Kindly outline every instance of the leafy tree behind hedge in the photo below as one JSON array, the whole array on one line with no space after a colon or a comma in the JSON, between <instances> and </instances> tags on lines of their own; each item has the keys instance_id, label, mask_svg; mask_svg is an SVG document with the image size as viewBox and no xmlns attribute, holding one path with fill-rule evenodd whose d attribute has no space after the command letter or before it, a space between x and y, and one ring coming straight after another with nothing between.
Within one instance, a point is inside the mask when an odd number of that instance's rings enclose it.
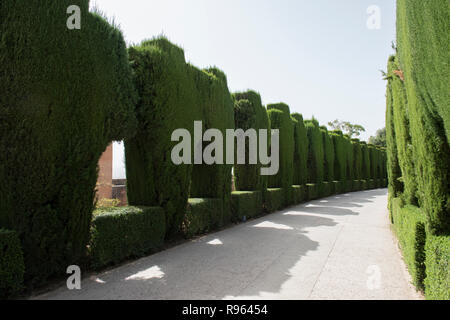
<instances>
[{"instance_id":1,"label":"leafy tree behind hedge","mask_svg":"<svg viewBox=\"0 0 450 320\"><path fill-rule=\"evenodd\" d=\"M16 231L22 243L26 270L25 279L28 286L42 283L50 276L64 273L68 265L80 263L85 255L94 203L98 159L111 141L121 139L133 133L135 124L133 110L135 97L125 43L119 30L110 24L98 14L88 12L88 0L62 1L43 0L38 2L3 0L0 6L0 127L0 226ZM77 5L81 8L82 26L81 30L66 29L67 9L70 5Z\"/></svg>"},{"instance_id":2,"label":"leafy tree behind hedge","mask_svg":"<svg viewBox=\"0 0 450 320\"><path fill-rule=\"evenodd\" d=\"M140 97L136 107L136 113L138 121L138 129L135 136L125 140L125 149L127 180L127 191L129 204L139 206L161 206L165 209L167 237L179 231L186 207L192 170L192 165L184 164L177 166L171 161L171 151L178 142L171 142L171 136L173 131L179 128L188 129L193 137L193 130L194 120L202 120L202 115L198 109L195 85L185 60L183 50L172 44L163 36L152 40L146 41L129 49L130 56L134 72L134 81Z\"/></svg>"}]
</instances>

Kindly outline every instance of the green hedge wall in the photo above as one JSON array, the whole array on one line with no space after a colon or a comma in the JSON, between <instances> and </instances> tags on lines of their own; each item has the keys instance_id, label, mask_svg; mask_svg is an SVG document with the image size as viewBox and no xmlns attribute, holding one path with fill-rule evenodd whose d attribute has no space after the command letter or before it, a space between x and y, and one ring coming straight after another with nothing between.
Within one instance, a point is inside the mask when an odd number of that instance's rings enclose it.
<instances>
[{"instance_id":1,"label":"green hedge wall","mask_svg":"<svg viewBox=\"0 0 450 320\"><path fill-rule=\"evenodd\" d=\"M308 142L309 142L308 149L308 183L319 183L324 181L324 151L322 133L320 129L318 121L315 119L310 120L306 120L304 121L307 132Z\"/></svg>"},{"instance_id":2,"label":"green hedge wall","mask_svg":"<svg viewBox=\"0 0 450 320\"><path fill-rule=\"evenodd\" d=\"M0 229L0 299L8 298L20 292L23 287L23 278L25 269L22 251L20 241L16 233L16 232L4 229Z\"/></svg>"},{"instance_id":3,"label":"green hedge wall","mask_svg":"<svg viewBox=\"0 0 450 320\"><path fill-rule=\"evenodd\" d=\"M362 141L361 143L360 141L362 156L362 176L364 180L369 180L370 178L370 158L369 149L367 143Z\"/></svg>"},{"instance_id":4,"label":"green hedge wall","mask_svg":"<svg viewBox=\"0 0 450 320\"><path fill-rule=\"evenodd\" d=\"M234 106L235 128L238 129L242 129L245 131L251 128L255 129L258 133L258 129L268 129L268 142L270 142L270 130L269 121L266 109L262 105L260 94L253 91L233 93ZM264 193L267 186L267 177L260 175L261 164L253 165L248 164L244 165L235 164L234 168L235 186L238 191L250 191L259 190ZM246 155L248 155L248 142L246 142Z\"/></svg>"},{"instance_id":5,"label":"green hedge wall","mask_svg":"<svg viewBox=\"0 0 450 320\"><path fill-rule=\"evenodd\" d=\"M426 256L425 264L426 268L425 291L426 298L430 300L450 300L450 236L440 236L428 235L425 248Z\"/></svg>"},{"instance_id":6,"label":"green hedge wall","mask_svg":"<svg viewBox=\"0 0 450 320\"><path fill-rule=\"evenodd\" d=\"M306 186L304 185L294 185L292 186L293 194L292 204L296 205L306 201L307 197L306 192Z\"/></svg>"},{"instance_id":7,"label":"green hedge wall","mask_svg":"<svg viewBox=\"0 0 450 320\"><path fill-rule=\"evenodd\" d=\"M95 217L92 223L91 233L90 248L91 266L96 269L112 264L116 264L128 258L144 256L150 252L159 249L162 245L164 240L166 223L165 214L163 209L158 207L120 207L118 208L109 208L95 211Z\"/></svg>"},{"instance_id":8,"label":"green hedge wall","mask_svg":"<svg viewBox=\"0 0 450 320\"><path fill-rule=\"evenodd\" d=\"M359 180L363 179L363 175L362 171L363 167L363 160L362 151L359 139L352 139L353 155L354 180Z\"/></svg>"},{"instance_id":9,"label":"green hedge wall","mask_svg":"<svg viewBox=\"0 0 450 320\"><path fill-rule=\"evenodd\" d=\"M191 67L191 69L198 94L196 104L200 106L202 115L204 131L211 129L219 129L225 139L226 136L226 129L235 129L234 108L234 103L228 89L226 76L223 72L215 68L201 70ZM206 164L198 165L194 165L191 181L190 198L218 198L223 200L223 211L222 224L228 223L231 218L230 209L231 201L232 165L226 165L226 144L224 139L223 144L223 164L216 164L210 165ZM211 142L203 142L203 151Z\"/></svg>"},{"instance_id":10,"label":"green hedge wall","mask_svg":"<svg viewBox=\"0 0 450 320\"><path fill-rule=\"evenodd\" d=\"M334 176L335 180L340 181L346 181L347 170L346 161L347 161L345 145L345 141L341 131L334 131L330 133L333 143L335 156L334 169Z\"/></svg>"},{"instance_id":11,"label":"green hedge wall","mask_svg":"<svg viewBox=\"0 0 450 320\"><path fill-rule=\"evenodd\" d=\"M178 142L172 142L171 137L174 130L180 128L188 129L193 137L193 130L194 120L202 119L196 99L196 89L188 67L186 64L183 50L172 44L164 37L142 42L139 46L130 47L129 51L134 73L134 81L140 97L136 107L136 111L138 122L138 130L134 137L125 140L125 150L128 200L130 205L155 206L160 206L164 208L166 213L166 231L168 237L179 232L187 201L192 169L192 165L187 164L175 165L171 159L171 151Z\"/></svg>"},{"instance_id":12,"label":"green hedge wall","mask_svg":"<svg viewBox=\"0 0 450 320\"><path fill-rule=\"evenodd\" d=\"M193 236L200 235L218 228L222 226L223 208L223 199L218 198L214 199L202 198L189 198L182 229L183 233L186 238L192 238Z\"/></svg>"},{"instance_id":13,"label":"green hedge wall","mask_svg":"<svg viewBox=\"0 0 450 320\"><path fill-rule=\"evenodd\" d=\"M279 129L279 162L280 166L278 174L268 177L268 188L282 188L285 195L285 205L289 204L291 197L291 188L293 184L293 173L294 151L295 143L293 138L294 136L294 126L290 114L289 108L286 104L281 103L277 104L271 104L267 106L271 129Z\"/></svg>"},{"instance_id":14,"label":"green hedge wall","mask_svg":"<svg viewBox=\"0 0 450 320\"><path fill-rule=\"evenodd\" d=\"M290 116L294 119L294 137L295 141L294 154L294 168L293 185L304 185L307 183L308 173L307 169L308 149L308 139L306 129L304 123L303 117L300 113L295 113Z\"/></svg>"},{"instance_id":15,"label":"green hedge wall","mask_svg":"<svg viewBox=\"0 0 450 320\"><path fill-rule=\"evenodd\" d=\"M0 227L16 231L21 241L26 268L25 281L29 288L43 283L48 277L64 274L68 265L79 263L85 258L94 201L97 176L97 163L102 153L112 140L119 140L133 133L136 122L133 112L136 98L125 43L119 30L96 13L89 13L89 2L85 0L38 1L30 2L24 1L2 0L0 7L0 215ZM81 8L82 30L70 30L64 25L68 17L66 10L71 5L77 5Z\"/></svg>"},{"instance_id":16,"label":"green hedge wall","mask_svg":"<svg viewBox=\"0 0 450 320\"><path fill-rule=\"evenodd\" d=\"M448 50L450 46L448 34L450 15L448 8L448 2L444 0L429 1L411 0L397 0L397 35L398 63L404 76L404 84L406 92L409 120L409 129L413 145L413 152L415 163L415 171L419 203L427 215L429 228L436 234L450 234L450 198L449 194L450 174L450 132L450 112L447 104L450 99L448 87L450 73L442 70L448 70Z\"/></svg>"},{"instance_id":17,"label":"green hedge wall","mask_svg":"<svg viewBox=\"0 0 450 320\"><path fill-rule=\"evenodd\" d=\"M324 181L334 181L334 168L335 154L333 141L331 137L328 132L327 128L323 126L322 128L321 126L321 130L324 152Z\"/></svg>"},{"instance_id":18,"label":"green hedge wall","mask_svg":"<svg viewBox=\"0 0 450 320\"><path fill-rule=\"evenodd\" d=\"M285 192L283 189L279 188L268 188L266 194L264 198L264 211L267 213L271 213L281 209L285 207Z\"/></svg>"},{"instance_id":19,"label":"green hedge wall","mask_svg":"<svg viewBox=\"0 0 450 320\"><path fill-rule=\"evenodd\" d=\"M244 221L250 218L255 217L262 214L263 206L263 199L261 191L237 191L232 193L232 211L233 221L237 222Z\"/></svg>"},{"instance_id":20,"label":"green hedge wall","mask_svg":"<svg viewBox=\"0 0 450 320\"><path fill-rule=\"evenodd\" d=\"M424 289L425 269L425 243L426 239L425 222L425 217L422 211L418 208L410 205L403 207L401 199L397 198L393 200L392 208L392 212L394 224L394 229L399 241L405 261L412 276L413 282L416 287L422 290Z\"/></svg>"},{"instance_id":21,"label":"green hedge wall","mask_svg":"<svg viewBox=\"0 0 450 320\"><path fill-rule=\"evenodd\" d=\"M354 178L354 168L353 157L354 159L353 147L351 139L347 136L344 136L344 141L346 153L346 163L347 167L346 171L347 175L347 181L352 181Z\"/></svg>"}]
</instances>

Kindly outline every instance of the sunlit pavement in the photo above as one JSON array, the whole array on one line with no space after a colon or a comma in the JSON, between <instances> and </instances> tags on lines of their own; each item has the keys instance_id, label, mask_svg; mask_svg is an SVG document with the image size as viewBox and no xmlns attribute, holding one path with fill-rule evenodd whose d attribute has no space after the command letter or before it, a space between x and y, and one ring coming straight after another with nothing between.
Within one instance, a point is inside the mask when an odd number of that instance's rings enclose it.
<instances>
[{"instance_id":1,"label":"sunlit pavement","mask_svg":"<svg viewBox=\"0 0 450 320\"><path fill-rule=\"evenodd\" d=\"M34 298L41 299L279 299L421 299L421 295L417 293L410 283L410 279L399 252L396 241L390 229L387 207L387 189L379 189L335 196L302 204L201 238L105 272L83 278L81 290L68 290L66 286Z\"/></svg>"}]
</instances>

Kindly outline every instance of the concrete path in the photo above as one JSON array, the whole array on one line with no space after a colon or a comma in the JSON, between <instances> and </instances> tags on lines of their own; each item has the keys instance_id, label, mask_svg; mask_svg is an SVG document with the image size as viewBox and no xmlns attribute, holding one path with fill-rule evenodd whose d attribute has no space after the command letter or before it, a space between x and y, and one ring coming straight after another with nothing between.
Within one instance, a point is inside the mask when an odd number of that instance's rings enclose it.
<instances>
[{"instance_id":1,"label":"concrete path","mask_svg":"<svg viewBox=\"0 0 450 320\"><path fill-rule=\"evenodd\" d=\"M330 197L294 207L221 231L105 272L85 278L81 290L69 291L65 286L35 298L40 299L240 299L421 299L410 283L410 279L403 262L394 237L391 232L387 209L387 190L379 189Z\"/></svg>"}]
</instances>

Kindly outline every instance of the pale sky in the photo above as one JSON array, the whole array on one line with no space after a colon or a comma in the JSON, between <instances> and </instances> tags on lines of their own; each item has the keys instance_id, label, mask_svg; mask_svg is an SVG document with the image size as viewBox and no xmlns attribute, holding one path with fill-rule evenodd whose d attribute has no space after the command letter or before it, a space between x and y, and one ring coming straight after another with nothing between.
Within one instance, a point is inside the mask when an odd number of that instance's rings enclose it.
<instances>
[{"instance_id":1,"label":"pale sky","mask_svg":"<svg viewBox=\"0 0 450 320\"><path fill-rule=\"evenodd\" d=\"M164 0L97 0L91 2L119 24L128 43L137 43L163 33L173 42L184 48L187 61L199 67L217 66L227 74L230 92L252 89L260 92L264 104L282 101L288 104L292 112L302 113L305 119L314 115L322 125L337 118L364 126L367 131L360 138L366 140L385 124L385 84L379 70L385 70L388 57L392 52L391 43L395 38L395 1L389 0ZM371 30L367 26L368 15L367 10L372 4L380 7L381 29ZM114 178L124 178L123 159L123 150L116 144L114 149Z\"/></svg>"}]
</instances>

